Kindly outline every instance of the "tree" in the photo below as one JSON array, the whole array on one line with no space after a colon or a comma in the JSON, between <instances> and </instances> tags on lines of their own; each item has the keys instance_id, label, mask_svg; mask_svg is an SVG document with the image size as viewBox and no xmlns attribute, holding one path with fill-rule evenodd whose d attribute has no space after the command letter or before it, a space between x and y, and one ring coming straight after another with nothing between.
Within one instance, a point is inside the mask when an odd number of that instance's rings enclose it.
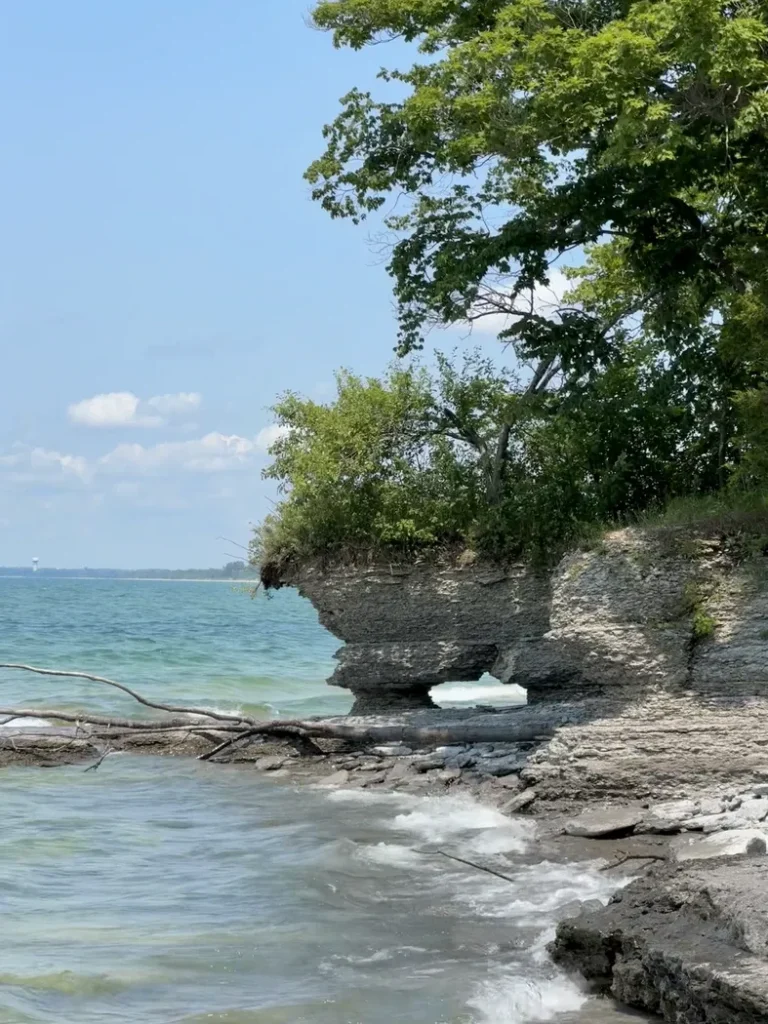
<instances>
[{"instance_id":1,"label":"tree","mask_svg":"<svg viewBox=\"0 0 768 1024\"><path fill-rule=\"evenodd\" d=\"M316 25L332 31L336 45L356 48L396 36L416 44L420 55L411 67L381 71L381 82L398 90L391 101L354 89L344 98L341 115L325 129L327 150L307 171L314 197L335 217L363 218L395 195L408 197L409 207L386 218L395 238L389 264L398 304L400 352L418 348L429 325L507 316L501 337L513 342L520 358L534 360L539 380L557 373L561 392L579 392L641 339L650 365L667 365L696 392L705 377L713 406L715 478L722 486L732 459L743 453L750 468L742 478L755 481L768 473L763 411L768 401L768 6L763 0L655 0L320 0L313 13ZM549 278L554 264L583 255L579 285L554 316L545 317L524 297ZM698 444L712 443L712 423L706 422Z\"/></svg>"}]
</instances>

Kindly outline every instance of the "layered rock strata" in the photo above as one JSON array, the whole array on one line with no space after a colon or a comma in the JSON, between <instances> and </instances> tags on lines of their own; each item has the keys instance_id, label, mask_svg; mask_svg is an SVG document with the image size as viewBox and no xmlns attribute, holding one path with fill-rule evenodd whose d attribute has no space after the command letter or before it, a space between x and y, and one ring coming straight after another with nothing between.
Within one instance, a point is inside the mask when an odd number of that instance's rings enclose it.
<instances>
[{"instance_id":1,"label":"layered rock strata","mask_svg":"<svg viewBox=\"0 0 768 1024\"><path fill-rule=\"evenodd\" d=\"M352 713L391 711L432 706L428 691L442 682L473 681L495 668L501 651L515 648L540 638L547 629L550 600L550 579L524 566L391 565L358 566L311 564L287 570L281 583L295 587L316 606L321 624L346 643L336 655L338 665L329 683L351 690L357 699Z\"/></svg>"},{"instance_id":2,"label":"layered rock strata","mask_svg":"<svg viewBox=\"0 0 768 1024\"><path fill-rule=\"evenodd\" d=\"M718 542L676 532L625 530L612 534L592 550L569 554L553 572L538 572L526 565L466 562L356 565L311 563L287 567L278 583L298 588L316 607L321 623L344 642L330 683L351 689L357 698L357 712L429 706L429 690L440 682L474 681L487 672L527 688L529 701L604 699L622 704L687 692L703 698L743 700L768 694L768 574L762 558L736 566Z\"/></svg>"},{"instance_id":3,"label":"layered rock strata","mask_svg":"<svg viewBox=\"0 0 768 1024\"><path fill-rule=\"evenodd\" d=\"M768 857L746 857L739 859L656 869L616 895L607 907L585 909L575 918L561 923L550 953L564 969L582 973L598 990L609 993L627 1005L651 1012L674 1024L753 1024L768 1020L768 972L765 959L768 948Z\"/></svg>"}]
</instances>

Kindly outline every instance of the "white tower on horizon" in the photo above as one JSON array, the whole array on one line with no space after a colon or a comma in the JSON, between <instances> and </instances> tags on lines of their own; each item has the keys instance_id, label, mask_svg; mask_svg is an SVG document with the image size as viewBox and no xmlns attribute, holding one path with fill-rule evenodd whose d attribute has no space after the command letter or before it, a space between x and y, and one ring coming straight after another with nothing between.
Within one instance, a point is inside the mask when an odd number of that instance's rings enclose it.
<instances>
[{"instance_id":1,"label":"white tower on horizon","mask_svg":"<svg viewBox=\"0 0 768 1024\"><path fill-rule=\"evenodd\" d=\"M39 558L37 557L33 557L32 560L32 571L36 573L39 569Z\"/></svg>"}]
</instances>

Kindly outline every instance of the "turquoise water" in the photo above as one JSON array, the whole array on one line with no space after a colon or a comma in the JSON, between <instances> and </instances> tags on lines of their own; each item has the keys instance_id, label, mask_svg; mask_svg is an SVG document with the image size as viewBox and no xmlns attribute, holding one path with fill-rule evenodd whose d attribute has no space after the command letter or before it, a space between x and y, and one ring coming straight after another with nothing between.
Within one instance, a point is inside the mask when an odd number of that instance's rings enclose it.
<instances>
[{"instance_id":1,"label":"turquoise water","mask_svg":"<svg viewBox=\"0 0 768 1024\"><path fill-rule=\"evenodd\" d=\"M332 656L339 643L319 626L312 606L291 591L282 591L267 599L262 593L251 599L247 585L209 582L94 580L0 578L0 660L84 671L117 679L165 702L189 702L260 713L280 710L288 714L346 712L352 704L348 694L323 683L333 668ZM39 704L54 701L55 707L86 699L89 707L132 713L139 711L129 699L96 684L5 673L2 682L3 701Z\"/></svg>"},{"instance_id":2,"label":"turquoise water","mask_svg":"<svg viewBox=\"0 0 768 1024\"><path fill-rule=\"evenodd\" d=\"M432 798L294 786L247 769L185 760L111 755L95 773L78 766L52 770L8 768L0 772L0 920L0 1024L421 1024L629 1024L611 1004L587 1001L574 983L555 972L544 948L561 908L575 899L607 898L615 884L593 866L542 862L533 827L456 795ZM337 643L318 626L312 609L291 593L253 600L225 584L0 579L0 659L105 673L160 699L285 714L347 709L350 697L323 685ZM131 701L104 687L2 672L3 703L87 705L126 712ZM445 860L439 849L497 866L515 879L510 883ZM467 699L467 688L453 688L449 696Z\"/></svg>"}]
</instances>

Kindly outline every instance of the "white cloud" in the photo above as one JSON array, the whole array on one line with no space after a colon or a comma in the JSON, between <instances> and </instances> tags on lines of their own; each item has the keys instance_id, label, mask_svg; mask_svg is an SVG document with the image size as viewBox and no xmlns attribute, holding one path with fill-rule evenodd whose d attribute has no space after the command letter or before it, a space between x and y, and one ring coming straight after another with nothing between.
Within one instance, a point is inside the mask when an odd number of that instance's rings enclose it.
<instances>
[{"instance_id":1,"label":"white cloud","mask_svg":"<svg viewBox=\"0 0 768 1024\"><path fill-rule=\"evenodd\" d=\"M17 444L11 454L0 456L0 469L8 471L12 479L24 482L33 482L65 477L75 478L85 481L89 475L89 469L87 461L84 457L61 453L41 448Z\"/></svg>"},{"instance_id":2,"label":"white cloud","mask_svg":"<svg viewBox=\"0 0 768 1024\"><path fill-rule=\"evenodd\" d=\"M261 429L255 437L254 442L257 449L263 452L268 452L272 445L278 440L288 434L289 428L278 424L274 424Z\"/></svg>"},{"instance_id":3,"label":"white cloud","mask_svg":"<svg viewBox=\"0 0 768 1024\"><path fill-rule=\"evenodd\" d=\"M156 410L163 417L186 414L200 406L203 397L198 393L186 392L188 393L168 394L148 398L147 405Z\"/></svg>"},{"instance_id":4,"label":"white cloud","mask_svg":"<svg viewBox=\"0 0 768 1024\"><path fill-rule=\"evenodd\" d=\"M7 454L0 455L0 475L15 482L59 481L67 479L88 484L100 476L118 477L112 489L117 497L129 497L137 493L136 478L163 475L169 477L179 473L218 473L235 471L250 467L256 458L265 454L272 443L285 433L286 428L272 425L264 428L251 438L217 432L211 432L199 438L181 441L169 441L147 446L137 443L123 443L96 459L90 460L82 456L18 444Z\"/></svg>"},{"instance_id":5,"label":"white cloud","mask_svg":"<svg viewBox=\"0 0 768 1024\"><path fill-rule=\"evenodd\" d=\"M531 291L520 295L514 303L514 308L521 312L532 312L550 319L555 319L565 294L574 285L566 277L562 270L555 267L550 270L548 285L538 285ZM471 327L473 333L497 335L518 321L519 317L501 312L491 312L472 322ZM477 302L477 312L483 312L487 309L491 308L491 304L481 298ZM498 295L501 302L506 297L500 288ZM460 328L466 332L466 324Z\"/></svg>"},{"instance_id":6,"label":"white cloud","mask_svg":"<svg viewBox=\"0 0 768 1024\"><path fill-rule=\"evenodd\" d=\"M199 439L180 442L166 442L146 447L138 443L121 444L98 460L98 468L107 471L140 474L149 474L165 470L179 470L195 472L217 472L239 468L256 453L263 450L256 441L235 435L226 435L216 432L212 432Z\"/></svg>"},{"instance_id":7,"label":"white cloud","mask_svg":"<svg viewBox=\"0 0 768 1024\"><path fill-rule=\"evenodd\" d=\"M201 394L189 392L155 396L144 401L130 391L99 394L72 404L68 408L68 415L71 421L80 425L97 428L134 427L150 428L164 426L172 416L187 414L201 405Z\"/></svg>"}]
</instances>

